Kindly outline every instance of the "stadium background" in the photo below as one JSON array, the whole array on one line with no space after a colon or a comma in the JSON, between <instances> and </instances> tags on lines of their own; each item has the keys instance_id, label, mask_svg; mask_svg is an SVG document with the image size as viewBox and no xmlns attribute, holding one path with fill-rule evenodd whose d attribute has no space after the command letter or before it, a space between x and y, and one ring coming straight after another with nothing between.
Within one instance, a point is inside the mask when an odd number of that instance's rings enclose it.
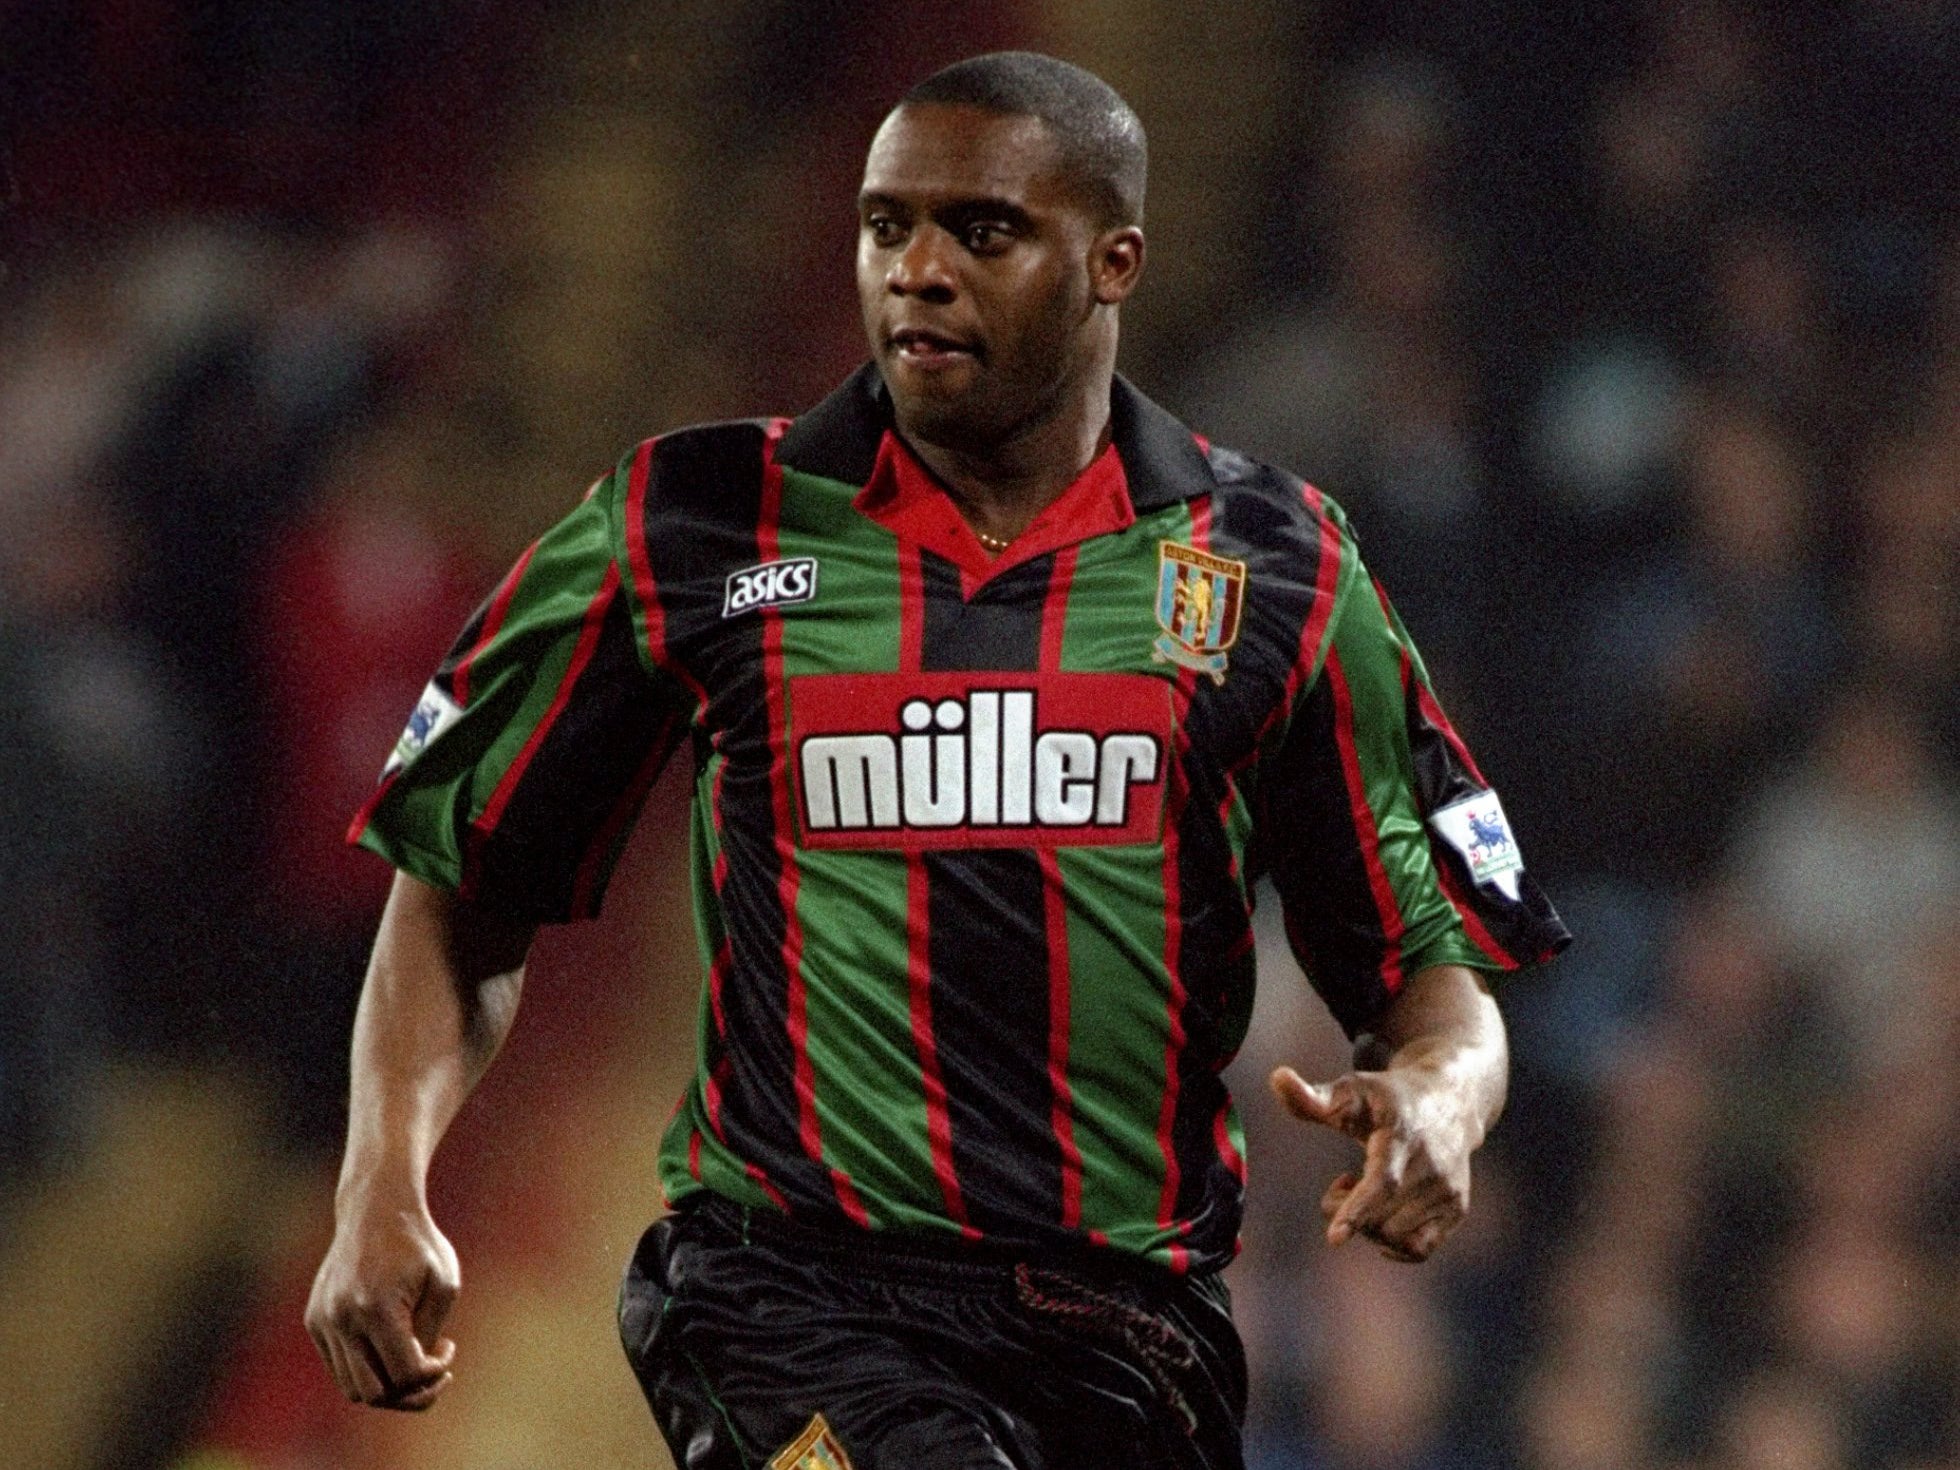
<instances>
[{"instance_id":1,"label":"stadium background","mask_svg":"<svg viewBox=\"0 0 1960 1470\"><path fill-rule=\"evenodd\" d=\"M1331 1072L1342 1052L1269 931L1260 1013L1240 1074L1255 1175L1247 1248L1232 1277L1257 1373L1250 1442L1256 1470L1810 1470L1960 1467L1960 846L1954 761L1960 738L1960 22L1941 0L1320 3L1026 0L992 6L730 0L528 6L513 0L16 0L0 5L0 952L0 1439L8 1465L253 1470L619 1467L664 1463L609 1326L617 1271L654 1206L652 1140L685 1072L695 974L682 871L680 783L662 782L602 922L544 938L512 1046L438 1161L435 1204L465 1263L459 1382L430 1417L355 1413L336 1397L298 1322L328 1232L349 1013L385 873L335 844L448 634L513 553L629 444L663 426L807 404L857 360L850 199L864 143L888 99L937 64L977 49L1033 44L1099 69L1151 127L1150 281L1126 316L1125 370L1212 437L1279 457L1345 502L1581 942L1555 969L1507 988L1519 1066L1511 1112L1483 1156L1473 1222L1423 1271L1319 1245L1314 1199L1343 1150L1276 1119L1257 1078L1279 1057Z\"/></svg>"}]
</instances>

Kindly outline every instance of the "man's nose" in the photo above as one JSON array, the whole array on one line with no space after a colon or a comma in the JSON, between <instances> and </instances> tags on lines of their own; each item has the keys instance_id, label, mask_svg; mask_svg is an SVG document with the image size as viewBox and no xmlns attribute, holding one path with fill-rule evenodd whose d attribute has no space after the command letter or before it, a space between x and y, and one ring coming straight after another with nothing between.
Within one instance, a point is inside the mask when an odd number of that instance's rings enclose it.
<instances>
[{"instance_id":1,"label":"man's nose","mask_svg":"<svg viewBox=\"0 0 1960 1470\"><path fill-rule=\"evenodd\" d=\"M897 295L915 295L937 302L950 301L957 290L957 278L950 255L955 243L949 234L935 225L927 224L915 230L893 259L887 277L887 288Z\"/></svg>"}]
</instances>

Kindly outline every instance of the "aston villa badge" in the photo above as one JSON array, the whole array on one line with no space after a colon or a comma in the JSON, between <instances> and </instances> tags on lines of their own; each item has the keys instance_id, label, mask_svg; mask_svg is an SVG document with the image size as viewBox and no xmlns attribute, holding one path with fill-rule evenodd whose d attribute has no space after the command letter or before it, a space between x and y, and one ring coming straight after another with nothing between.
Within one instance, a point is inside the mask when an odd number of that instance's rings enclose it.
<instances>
[{"instance_id":1,"label":"aston villa badge","mask_svg":"<svg viewBox=\"0 0 1960 1470\"><path fill-rule=\"evenodd\" d=\"M814 1417L797 1438L775 1455L769 1462L769 1470L852 1470L851 1462L820 1412Z\"/></svg>"},{"instance_id":2,"label":"aston villa badge","mask_svg":"<svg viewBox=\"0 0 1960 1470\"><path fill-rule=\"evenodd\" d=\"M1246 571L1246 564L1167 540L1160 542L1160 575L1155 616L1164 633L1153 644L1153 660L1171 662L1210 675L1216 684L1224 682L1228 651L1238 635Z\"/></svg>"}]
</instances>

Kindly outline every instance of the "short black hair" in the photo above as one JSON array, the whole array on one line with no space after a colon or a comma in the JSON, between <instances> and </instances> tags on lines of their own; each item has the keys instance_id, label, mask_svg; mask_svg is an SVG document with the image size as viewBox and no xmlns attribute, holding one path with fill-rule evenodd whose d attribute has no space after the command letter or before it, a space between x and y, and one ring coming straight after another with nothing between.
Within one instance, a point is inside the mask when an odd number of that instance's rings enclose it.
<instances>
[{"instance_id":1,"label":"short black hair","mask_svg":"<svg viewBox=\"0 0 1960 1470\"><path fill-rule=\"evenodd\" d=\"M948 105L974 107L1001 114L1039 118L1057 142L1066 168L1084 184L1095 200L1106 225L1141 223L1147 175L1147 148L1143 124L1115 89L1087 70L1041 53L1010 51L979 55L950 65L919 83L901 99L899 106Z\"/></svg>"}]
</instances>

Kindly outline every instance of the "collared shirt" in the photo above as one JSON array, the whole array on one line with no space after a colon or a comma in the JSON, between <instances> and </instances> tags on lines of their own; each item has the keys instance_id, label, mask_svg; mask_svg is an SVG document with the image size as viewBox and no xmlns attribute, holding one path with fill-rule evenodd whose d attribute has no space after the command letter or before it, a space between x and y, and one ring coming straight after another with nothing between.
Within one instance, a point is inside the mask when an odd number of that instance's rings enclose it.
<instances>
[{"instance_id":1,"label":"collared shirt","mask_svg":"<svg viewBox=\"0 0 1960 1470\"><path fill-rule=\"evenodd\" d=\"M1349 1033L1365 1031L1411 973L1438 962L1506 970L1561 948L1565 931L1527 874L1497 798L1443 714L1405 630L1363 568L1338 507L1296 478L1205 443L1119 378L1113 387L1109 447L997 558L894 431L881 381L869 366L802 417L690 428L643 444L513 568L440 667L352 836L417 876L542 919L593 913L647 786L683 739L694 751L693 869L703 976L698 1069L662 1142L660 1180L674 1202L704 1190L808 1219L1045 1247L1102 1246L1183 1270L1221 1267L1236 1248L1244 1172L1238 1121L1221 1076L1252 1012L1252 884L1271 873L1301 965Z\"/></svg>"}]
</instances>

